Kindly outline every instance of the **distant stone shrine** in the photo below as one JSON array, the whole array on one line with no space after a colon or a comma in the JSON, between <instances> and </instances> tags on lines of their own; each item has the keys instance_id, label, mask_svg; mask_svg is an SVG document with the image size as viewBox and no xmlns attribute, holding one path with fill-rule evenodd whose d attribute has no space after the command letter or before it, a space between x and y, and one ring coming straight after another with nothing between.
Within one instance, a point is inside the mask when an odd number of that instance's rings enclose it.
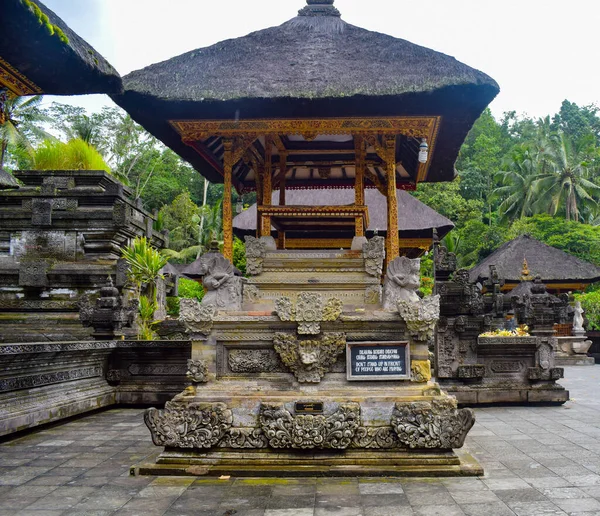
<instances>
[{"instance_id":1,"label":"distant stone shrine","mask_svg":"<svg viewBox=\"0 0 600 516\"><path fill-rule=\"evenodd\" d=\"M548 293L544 284L537 278L530 277L528 271L522 271L522 279L518 286L505 294L502 289L504 282L492 264L488 273L488 279L483 286L470 281L468 271L456 268L456 258L443 247L436 247L435 254L436 284L435 291L440 297L440 318L436 332L435 349L436 376L444 390L454 395L462 404L513 403L565 403L570 394L556 381L563 377L563 368L557 367L556 360L559 342L554 329L555 323L565 323L569 317L567 296L558 297ZM481 336L495 329L516 328L518 324L528 325L530 336Z\"/></svg>"}]
</instances>

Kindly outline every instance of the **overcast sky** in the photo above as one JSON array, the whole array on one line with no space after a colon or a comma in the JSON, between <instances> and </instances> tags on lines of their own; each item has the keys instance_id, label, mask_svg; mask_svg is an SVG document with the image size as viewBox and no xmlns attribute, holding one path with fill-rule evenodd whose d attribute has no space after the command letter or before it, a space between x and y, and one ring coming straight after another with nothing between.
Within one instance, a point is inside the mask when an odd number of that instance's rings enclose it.
<instances>
[{"instance_id":1,"label":"overcast sky","mask_svg":"<svg viewBox=\"0 0 600 516\"><path fill-rule=\"evenodd\" d=\"M501 92L491 106L495 116L511 110L537 117L555 113L565 98L582 105L600 102L600 68L598 64L598 23L600 19L600 0L429 0L421 2L402 0L336 0L335 5L349 23L411 41L455 57L459 60L492 76L500 84ZM194 49L281 23L293 17L306 2L298 0L44 0L45 4L63 18L69 26L85 39L115 67L121 75ZM91 110L114 104L107 96L62 97Z\"/></svg>"}]
</instances>

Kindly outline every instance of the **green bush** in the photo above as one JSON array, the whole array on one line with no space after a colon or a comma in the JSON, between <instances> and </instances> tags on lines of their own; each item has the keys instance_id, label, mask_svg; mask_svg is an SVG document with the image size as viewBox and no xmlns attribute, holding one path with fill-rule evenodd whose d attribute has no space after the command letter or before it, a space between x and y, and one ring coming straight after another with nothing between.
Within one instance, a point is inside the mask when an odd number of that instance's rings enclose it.
<instances>
[{"instance_id":1,"label":"green bush","mask_svg":"<svg viewBox=\"0 0 600 516\"><path fill-rule=\"evenodd\" d=\"M575 299L580 301L584 312L584 317L588 320L587 329L590 330L600 330L600 290L594 291L582 294L575 294Z\"/></svg>"},{"instance_id":2,"label":"green bush","mask_svg":"<svg viewBox=\"0 0 600 516\"><path fill-rule=\"evenodd\" d=\"M180 297L174 297L168 296L166 299L166 310L168 315L172 317L178 317L180 312Z\"/></svg>"},{"instance_id":3,"label":"green bush","mask_svg":"<svg viewBox=\"0 0 600 516\"><path fill-rule=\"evenodd\" d=\"M246 265L245 244L240 239L236 237L233 242L233 264L245 277L246 273Z\"/></svg>"},{"instance_id":4,"label":"green bush","mask_svg":"<svg viewBox=\"0 0 600 516\"><path fill-rule=\"evenodd\" d=\"M204 290L201 284L193 280L188 279L184 278L180 278L178 286L179 298L185 298L196 299L200 302L204 296Z\"/></svg>"}]
</instances>

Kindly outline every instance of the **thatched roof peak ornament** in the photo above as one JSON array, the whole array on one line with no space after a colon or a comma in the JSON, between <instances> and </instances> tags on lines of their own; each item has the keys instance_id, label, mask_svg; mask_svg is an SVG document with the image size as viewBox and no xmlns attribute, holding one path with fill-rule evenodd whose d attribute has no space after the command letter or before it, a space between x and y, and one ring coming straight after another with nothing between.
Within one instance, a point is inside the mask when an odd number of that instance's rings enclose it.
<instances>
[{"instance_id":1,"label":"thatched roof peak ornament","mask_svg":"<svg viewBox=\"0 0 600 516\"><path fill-rule=\"evenodd\" d=\"M329 16L340 17L341 15L338 9L333 6L335 0L307 0L307 5L303 9L299 10L298 15L301 16Z\"/></svg>"},{"instance_id":2,"label":"thatched roof peak ornament","mask_svg":"<svg viewBox=\"0 0 600 516\"><path fill-rule=\"evenodd\" d=\"M524 257L523 261L523 265L521 275L521 280L524 281L531 281L532 277L532 276L529 269L528 263L526 258Z\"/></svg>"}]
</instances>

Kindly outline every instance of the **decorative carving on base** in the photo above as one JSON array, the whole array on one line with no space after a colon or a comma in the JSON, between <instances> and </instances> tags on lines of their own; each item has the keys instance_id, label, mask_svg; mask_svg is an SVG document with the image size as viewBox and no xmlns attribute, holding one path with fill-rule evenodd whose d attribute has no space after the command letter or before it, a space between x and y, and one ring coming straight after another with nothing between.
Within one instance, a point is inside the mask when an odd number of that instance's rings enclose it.
<instances>
[{"instance_id":1,"label":"decorative carving on base","mask_svg":"<svg viewBox=\"0 0 600 516\"><path fill-rule=\"evenodd\" d=\"M259 289L256 285L252 284L245 284L243 287L243 300L248 303L254 303L258 301L260 293Z\"/></svg>"},{"instance_id":2,"label":"decorative carving on base","mask_svg":"<svg viewBox=\"0 0 600 516\"><path fill-rule=\"evenodd\" d=\"M259 449L268 447L268 441L261 428L245 427L232 427L219 443L219 448L250 449Z\"/></svg>"},{"instance_id":3,"label":"decorative carving on base","mask_svg":"<svg viewBox=\"0 0 600 516\"><path fill-rule=\"evenodd\" d=\"M431 369L431 365L429 360L411 360L411 379L416 382L423 383L428 382L432 378Z\"/></svg>"},{"instance_id":4,"label":"decorative carving on base","mask_svg":"<svg viewBox=\"0 0 600 516\"><path fill-rule=\"evenodd\" d=\"M215 252L209 252L201 256L197 273L203 277L202 283L206 289L206 293L201 302L202 305L214 305L221 310L241 310L242 294L242 278L235 275L235 268L229 260L219 253Z\"/></svg>"},{"instance_id":5,"label":"decorative carving on base","mask_svg":"<svg viewBox=\"0 0 600 516\"><path fill-rule=\"evenodd\" d=\"M179 403L172 401L166 403L164 411L153 408L148 409L144 415L144 419L147 426L151 430L152 439L155 445L170 447L204 449L213 447L224 437L232 426L233 416L231 410L223 403Z\"/></svg>"},{"instance_id":6,"label":"decorative carving on base","mask_svg":"<svg viewBox=\"0 0 600 516\"><path fill-rule=\"evenodd\" d=\"M187 368L186 377L194 383L206 383L209 381L208 374L208 368L206 362L203 360L197 360L189 359L187 362Z\"/></svg>"},{"instance_id":7,"label":"decorative carving on base","mask_svg":"<svg viewBox=\"0 0 600 516\"><path fill-rule=\"evenodd\" d=\"M433 338L435 327L440 315L440 295L434 295L412 302L402 300L398 300L397 306L399 314L406 323L411 336L419 341L426 341L431 338Z\"/></svg>"},{"instance_id":8,"label":"decorative carving on base","mask_svg":"<svg viewBox=\"0 0 600 516\"><path fill-rule=\"evenodd\" d=\"M340 404L338 409L332 415L298 415L294 416L281 404L266 404L262 403L260 408L259 423L268 441L270 447L278 449L284 448L305 449L345 449L349 447L360 424L360 405L356 403L348 403Z\"/></svg>"},{"instance_id":9,"label":"decorative carving on base","mask_svg":"<svg viewBox=\"0 0 600 516\"><path fill-rule=\"evenodd\" d=\"M433 448L450 449L462 447L467 434L476 421L472 409L458 409L455 398L442 399L428 402L396 403L392 416L391 423L401 443L412 449L417 448Z\"/></svg>"},{"instance_id":10,"label":"decorative carving on base","mask_svg":"<svg viewBox=\"0 0 600 516\"><path fill-rule=\"evenodd\" d=\"M237 373L251 373L274 372L281 372L283 367L276 353L270 349L233 349L228 351L228 363L230 371Z\"/></svg>"},{"instance_id":11,"label":"decorative carving on base","mask_svg":"<svg viewBox=\"0 0 600 516\"><path fill-rule=\"evenodd\" d=\"M296 321L298 325L297 333L301 335L318 335L321 330L320 323L336 321L339 317L342 311L343 304L341 300L335 297L329 298L325 304L320 293L308 292L300 292L297 297L295 306L291 299L285 296L279 297L275 302L275 310L279 318L284 322L291 321Z\"/></svg>"},{"instance_id":12,"label":"decorative carving on base","mask_svg":"<svg viewBox=\"0 0 600 516\"><path fill-rule=\"evenodd\" d=\"M321 379L330 369L336 361L339 355L344 351L346 343L346 335L342 333L325 333L320 338L301 340L294 334L278 332L274 338L274 347L283 362L293 373L299 382L314 383L319 383Z\"/></svg>"},{"instance_id":13,"label":"decorative carving on base","mask_svg":"<svg viewBox=\"0 0 600 516\"><path fill-rule=\"evenodd\" d=\"M245 236L246 262L246 273L252 276L261 274L263 270L263 264L265 256L268 250L276 250L276 245L272 237L263 237L257 238L250 236Z\"/></svg>"},{"instance_id":14,"label":"decorative carving on base","mask_svg":"<svg viewBox=\"0 0 600 516\"><path fill-rule=\"evenodd\" d=\"M207 335L211 333L214 317L216 313L217 309L215 305L202 305L195 299L180 298L180 314L179 318L186 326L189 330L201 333Z\"/></svg>"},{"instance_id":15,"label":"decorative carving on base","mask_svg":"<svg viewBox=\"0 0 600 516\"><path fill-rule=\"evenodd\" d=\"M402 447L394 430L391 426L369 427L360 426L357 430L351 445L352 448L373 449L389 449Z\"/></svg>"},{"instance_id":16,"label":"decorative carving on base","mask_svg":"<svg viewBox=\"0 0 600 516\"><path fill-rule=\"evenodd\" d=\"M383 270L383 263L385 256L385 240L383 237L375 236L367 241L363 246L363 256L365 263L365 270L368 274L377 278L381 277Z\"/></svg>"}]
</instances>

